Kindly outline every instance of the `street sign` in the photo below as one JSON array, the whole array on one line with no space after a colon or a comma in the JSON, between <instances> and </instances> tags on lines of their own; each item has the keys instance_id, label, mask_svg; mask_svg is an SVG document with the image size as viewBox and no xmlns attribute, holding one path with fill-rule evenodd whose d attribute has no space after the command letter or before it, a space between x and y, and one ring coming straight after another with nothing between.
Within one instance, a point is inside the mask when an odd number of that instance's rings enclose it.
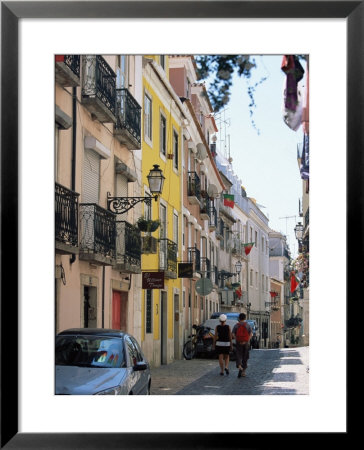
<instances>
[{"instance_id":1,"label":"street sign","mask_svg":"<svg viewBox=\"0 0 364 450\"><path fill-rule=\"evenodd\" d=\"M212 292L213 286L211 280L207 278L202 278L198 280L195 285L195 289L197 293L203 296L210 294Z\"/></svg>"},{"instance_id":2,"label":"street sign","mask_svg":"<svg viewBox=\"0 0 364 450\"><path fill-rule=\"evenodd\" d=\"M178 278L192 278L193 276L193 263L178 263Z\"/></svg>"},{"instance_id":3,"label":"street sign","mask_svg":"<svg viewBox=\"0 0 364 450\"><path fill-rule=\"evenodd\" d=\"M161 272L142 272L142 288L145 289L164 289L164 273L163 271Z\"/></svg>"}]
</instances>

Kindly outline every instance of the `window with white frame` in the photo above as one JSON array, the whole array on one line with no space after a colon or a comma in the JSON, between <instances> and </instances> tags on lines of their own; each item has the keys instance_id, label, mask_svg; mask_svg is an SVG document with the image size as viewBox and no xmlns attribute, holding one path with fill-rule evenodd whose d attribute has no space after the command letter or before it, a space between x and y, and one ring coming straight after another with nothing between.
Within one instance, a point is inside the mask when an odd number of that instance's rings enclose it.
<instances>
[{"instance_id":1,"label":"window with white frame","mask_svg":"<svg viewBox=\"0 0 364 450\"><path fill-rule=\"evenodd\" d=\"M177 169L178 169L179 157L179 146L178 141L179 143L179 138L178 134L174 129L173 134L173 160L174 168Z\"/></svg>"},{"instance_id":2,"label":"window with white frame","mask_svg":"<svg viewBox=\"0 0 364 450\"><path fill-rule=\"evenodd\" d=\"M160 64L163 69L164 71L166 67L166 56L164 55L160 55Z\"/></svg>"},{"instance_id":3,"label":"window with white frame","mask_svg":"<svg viewBox=\"0 0 364 450\"><path fill-rule=\"evenodd\" d=\"M145 92L144 99L144 136L150 141L152 141L152 100L150 96L146 93Z\"/></svg>"},{"instance_id":4,"label":"window with white frame","mask_svg":"<svg viewBox=\"0 0 364 450\"><path fill-rule=\"evenodd\" d=\"M173 240L177 245L177 250L178 248L178 215L179 214L175 213L173 215Z\"/></svg>"},{"instance_id":5,"label":"window with white frame","mask_svg":"<svg viewBox=\"0 0 364 450\"><path fill-rule=\"evenodd\" d=\"M167 150L167 122L165 117L161 112L160 117L160 153L166 156Z\"/></svg>"},{"instance_id":6,"label":"window with white frame","mask_svg":"<svg viewBox=\"0 0 364 450\"><path fill-rule=\"evenodd\" d=\"M119 55L117 58L116 79L116 87L117 89L128 88L128 57L125 55Z\"/></svg>"}]
</instances>

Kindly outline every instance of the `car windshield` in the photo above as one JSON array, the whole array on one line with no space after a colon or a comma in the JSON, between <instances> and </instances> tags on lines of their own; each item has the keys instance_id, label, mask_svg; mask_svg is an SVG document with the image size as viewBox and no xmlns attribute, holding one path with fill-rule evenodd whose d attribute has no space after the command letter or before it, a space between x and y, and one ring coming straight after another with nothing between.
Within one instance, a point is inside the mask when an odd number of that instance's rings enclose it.
<instances>
[{"instance_id":1,"label":"car windshield","mask_svg":"<svg viewBox=\"0 0 364 450\"><path fill-rule=\"evenodd\" d=\"M55 361L56 365L78 366L105 368L119 368L125 366L125 357L123 349L122 340L118 338L99 336L62 335L56 337L55 356Z\"/></svg>"},{"instance_id":2,"label":"car windshield","mask_svg":"<svg viewBox=\"0 0 364 450\"><path fill-rule=\"evenodd\" d=\"M213 319L218 319L222 313L226 315L228 319L234 319L238 320L239 313L230 313L228 312L224 313L218 312L220 313L213 313L210 318Z\"/></svg>"}]
</instances>

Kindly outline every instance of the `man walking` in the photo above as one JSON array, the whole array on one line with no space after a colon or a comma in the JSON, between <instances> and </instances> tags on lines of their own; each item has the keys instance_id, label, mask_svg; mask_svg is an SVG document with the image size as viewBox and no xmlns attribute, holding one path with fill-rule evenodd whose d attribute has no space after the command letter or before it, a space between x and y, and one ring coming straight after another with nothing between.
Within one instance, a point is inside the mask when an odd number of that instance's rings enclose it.
<instances>
[{"instance_id":1,"label":"man walking","mask_svg":"<svg viewBox=\"0 0 364 450\"><path fill-rule=\"evenodd\" d=\"M243 313L239 313L239 321L234 327L232 331L233 338L235 338L236 342L236 365L239 370L238 374L238 378L247 376L246 375L247 362L249 358L249 343L252 336L252 329L250 325L246 322L246 315Z\"/></svg>"}]
</instances>

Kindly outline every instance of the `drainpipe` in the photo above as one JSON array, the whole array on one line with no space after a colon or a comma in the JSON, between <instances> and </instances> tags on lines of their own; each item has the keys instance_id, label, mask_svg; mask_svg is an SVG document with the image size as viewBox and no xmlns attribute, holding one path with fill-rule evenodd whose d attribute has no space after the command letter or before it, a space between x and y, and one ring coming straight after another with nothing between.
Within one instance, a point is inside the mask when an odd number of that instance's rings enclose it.
<instances>
[{"instance_id":1,"label":"drainpipe","mask_svg":"<svg viewBox=\"0 0 364 450\"><path fill-rule=\"evenodd\" d=\"M104 328L104 313L105 295L105 267L103 264L102 277L102 328Z\"/></svg>"},{"instance_id":2,"label":"drainpipe","mask_svg":"<svg viewBox=\"0 0 364 450\"><path fill-rule=\"evenodd\" d=\"M77 88L73 86L72 99L72 118L73 122L72 127L72 155L71 178L71 189L75 192L76 166L76 137L77 127L76 129L77 121L76 115L77 111ZM70 261L71 266L75 262L76 258L75 254L72 254Z\"/></svg>"}]
</instances>

